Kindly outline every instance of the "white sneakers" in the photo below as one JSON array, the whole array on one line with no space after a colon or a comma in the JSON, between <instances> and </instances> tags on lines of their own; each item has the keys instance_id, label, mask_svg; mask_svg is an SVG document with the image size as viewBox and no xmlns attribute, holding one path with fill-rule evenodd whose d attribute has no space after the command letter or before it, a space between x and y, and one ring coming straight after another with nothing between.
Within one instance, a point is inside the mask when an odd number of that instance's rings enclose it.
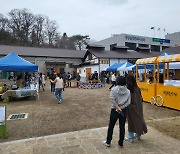
<instances>
[{"instance_id":1,"label":"white sneakers","mask_svg":"<svg viewBox=\"0 0 180 154\"><path fill-rule=\"evenodd\" d=\"M132 143L134 142L134 139L130 139L127 137L126 136L124 140L129 142Z\"/></svg>"},{"instance_id":2,"label":"white sneakers","mask_svg":"<svg viewBox=\"0 0 180 154\"><path fill-rule=\"evenodd\" d=\"M62 99L61 98L58 102L58 104L61 104Z\"/></svg>"},{"instance_id":3,"label":"white sneakers","mask_svg":"<svg viewBox=\"0 0 180 154\"><path fill-rule=\"evenodd\" d=\"M104 146L109 147L110 147L110 144L107 144L106 141L103 141Z\"/></svg>"}]
</instances>

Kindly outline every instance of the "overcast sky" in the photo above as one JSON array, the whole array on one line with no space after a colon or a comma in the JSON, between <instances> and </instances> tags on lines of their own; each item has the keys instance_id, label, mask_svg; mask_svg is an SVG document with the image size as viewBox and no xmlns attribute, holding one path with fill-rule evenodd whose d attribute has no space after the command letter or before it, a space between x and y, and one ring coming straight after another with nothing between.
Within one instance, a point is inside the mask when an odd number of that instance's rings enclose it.
<instances>
[{"instance_id":1,"label":"overcast sky","mask_svg":"<svg viewBox=\"0 0 180 154\"><path fill-rule=\"evenodd\" d=\"M30 10L33 14L41 14L46 15L52 20L56 20L59 25L59 30L62 35L65 31L69 37L70 36L78 34L85 35L89 35L91 39L97 40L98 41L109 37L113 34L119 34L123 33L130 34L153 37L154 33L150 28L154 25L156 29L155 33L157 37L164 37L164 33L163 29L166 29L166 33L171 33L180 31L180 0L0 0L0 13L7 15L8 12L15 8L20 9L26 8ZM160 26L161 30L157 31Z\"/></svg>"}]
</instances>

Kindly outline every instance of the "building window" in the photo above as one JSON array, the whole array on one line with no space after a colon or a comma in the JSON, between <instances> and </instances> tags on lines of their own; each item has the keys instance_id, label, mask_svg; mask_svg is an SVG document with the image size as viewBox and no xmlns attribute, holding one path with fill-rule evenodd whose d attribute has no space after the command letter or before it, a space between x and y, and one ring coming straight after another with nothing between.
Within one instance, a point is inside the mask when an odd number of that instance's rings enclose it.
<instances>
[{"instance_id":1,"label":"building window","mask_svg":"<svg viewBox=\"0 0 180 154\"><path fill-rule=\"evenodd\" d=\"M92 60L92 54L89 54L88 56L88 60Z\"/></svg>"},{"instance_id":2,"label":"building window","mask_svg":"<svg viewBox=\"0 0 180 154\"><path fill-rule=\"evenodd\" d=\"M147 44L138 44L139 47L149 47L149 45Z\"/></svg>"},{"instance_id":3,"label":"building window","mask_svg":"<svg viewBox=\"0 0 180 154\"><path fill-rule=\"evenodd\" d=\"M110 50L112 50L116 45L117 47L117 43L113 44L110 45Z\"/></svg>"},{"instance_id":4,"label":"building window","mask_svg":"<svg viewBox=\"0 0 180 154\"><path fill-rule=\"evenodd\" d=\"M109 61L107 60L100 60L100 64L109 64Z\"/></svg>"},{"instance_id":5,"label":"building window","mask_svg":"<svg viewBox=\"0 0 180 154\"><path fill-rule=\"evenodd\" d=\"M162 46L162 50L166 49L167 48L171 48L168 46Z\"/></svg>"},{"instance_id":6,"label":"building window","mask_svg":"<svg viewBox=\"0 0 180 154\"><path fill-rule=\"evenodd\" d=\"M136 43L125 42L125 46L129 47L129 50L136 50Z\"/></svg>"},{"instance_id":7,"label":"building window","mask_svg":"<svg viewBox=\"0 0 180 154\"><path fill-rule=\"evenodd\" d=\"M155 45L151 45L151 51L160 52L160 46Z\"/></svg>"}]
</instances>

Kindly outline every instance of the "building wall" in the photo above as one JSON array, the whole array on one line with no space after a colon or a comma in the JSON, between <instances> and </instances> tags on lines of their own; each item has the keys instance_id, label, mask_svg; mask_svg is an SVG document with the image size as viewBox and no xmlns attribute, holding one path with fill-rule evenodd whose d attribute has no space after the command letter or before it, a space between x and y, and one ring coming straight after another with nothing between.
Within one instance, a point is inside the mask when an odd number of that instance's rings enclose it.
<instances>
[{"instance_id":1,"label":"building wall","mask_svg":"<svg viewBox=\"0 0 180 154\"><path fill-rule=\"evenodd\" d=\"M119 63L119 59L118 58L116 59L110 59L110 65L109 66L113 65L115 63Z\"/></svg>"},{"instance_id":2,"label":"building wall","mask_svg":"<svg viewBox=\"0 0 180 154\"><path fill-rule=\"evenodd\" d=\"M114 44L116 44L118 46L124 46L126 45L125 42L134 43L136 44L136 47L140 46L140 44L145 44L149 46L147 47L151 48L151 44L152 45L160 46L160 51L162 51L162 46L164 46L173 47L174 45L172 41L169 42L171 43L161 43L157 41L153 41L153 38L151 37L147 37L135 35L125 34L116 34L118 35L114 35L111 37L94 43L100 45L105 46L105 50L110 50L110 46Z\"/></svg>"},{"instance_id":3,"label":"building wall","mask_svg":"<svg viewBox=\"0 0 180 154\"><path fill-rule=\"evenodd\" d=\"M114 59L107 59L103 58L101 59L100 58L100 63L98 64L99 63L95 63L98 65L91 65L80 67L77 68L77 73L79 73L81 77L81 81L84 82L86 81L86 68L91 68L91 73L95 73L93 72L97 71L99 76L103 70L104 72L106 69L107 68L115 63L120 63L127 62L127 59L118 59L120 58ZM101 60L106 61L108 61L108 62L107 64L103 64L102 65Z\"/></svg>"},{"instance_id":4,"label":"building wall","mask_svg":"<svg viewBox=\"0 0 180 154\"><path fill-rule=\"evenodd\" d=\"M176 32L174 33L168 34L164 37L167 39L168 39L172 40L173 46L180 46L180 32Z\"/></svg>"},{"instance_id":5,"label":"building wall","mask_svg":"<svg viewBox=\"0 0 180 154\"><path fill-rule=\"evenodd\" d=\"M56 66L60 67L58 68L63 67L62 65L55 64L57 62L61 62L67 64L71 64L70 66L72 67L67 67L67 65L64 65L64 70L66 72L68 72L73 73L74 69L73 65L74 67L74 65L78 65L83 62L82 61L81 59L62 58L44 57L35 57L19 56L26 60L34 64L37 64L39 67L39 72L42 72L43 74L45 73L46 75L47 71L47 67L52 67ZM50 62L53 64L46 64L46 62ZM53 63L54 61L54 64Z\"/></svg>"},{"instance_id":6,"label":"building wall","mask_svg":"<svg viewBox=\"0 0 180 154\"><path fill-rule=\"evenodd\" d=\"M87 66L79 67L77 69L77 73L79 73L81 77L81 80L79 81L86 82L86 68L91 68L91 73L95 73L93 72L97 71L99 76L99 70L98 72L99 68L99 65L91 65Z\"/></svg>"}]
</instances>

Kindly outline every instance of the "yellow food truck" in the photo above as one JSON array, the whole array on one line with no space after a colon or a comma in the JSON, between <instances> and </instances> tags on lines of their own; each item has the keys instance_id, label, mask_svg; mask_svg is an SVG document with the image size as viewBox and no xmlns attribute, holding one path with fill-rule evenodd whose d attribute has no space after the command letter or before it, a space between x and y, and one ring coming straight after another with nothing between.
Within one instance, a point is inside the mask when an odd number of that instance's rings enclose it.
<instances>
[{"instance_id":1,"label":"yellow food truck","mask_svg":"<svg viewBox=\"0 0 180 154\"><path fill-rule=\"evenodd\" d=\"M149 102L152 104L156 104L158 106L163 106L178 110L180 110L180 54L173 54L175 55L170 55L155 57L140 59L139 58L136 62L136 77L137 83L139 87L141 90L142 96L144 101Z\"/></svg>"}]
</instances>

